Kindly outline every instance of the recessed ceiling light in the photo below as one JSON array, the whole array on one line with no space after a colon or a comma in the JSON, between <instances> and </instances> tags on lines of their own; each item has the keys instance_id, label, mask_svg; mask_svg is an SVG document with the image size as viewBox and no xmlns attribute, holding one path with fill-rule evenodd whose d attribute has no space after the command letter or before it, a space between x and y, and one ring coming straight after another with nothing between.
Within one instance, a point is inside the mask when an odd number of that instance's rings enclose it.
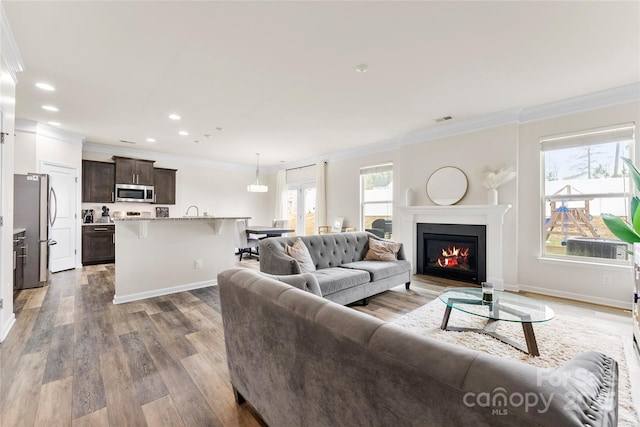
<instances>
[{"instance_id":1,"label":"recessed ceiling light","mask_svg":"<svg viewBox=\"0 0 640 427\"><path fill-rule=\"evenodd\" d=\"M57 112L60 110L57 107L49 105L43 105L42 108L48 111Z\"/></svg>"},{"instance_id":2,"label":"recessed ceiling light","mask_svg":"<svg viewBox=\"0 0 640 427\"><path fill-rule=\"evenodd\" d=\"M55 88L51 85L47 83L41 82L40 83L36 83L36 87L37 87L43 90L50 91L55 91Z\"/></svg>"},{"instance_id":3,"label":"recessed ceiling light","mask_svg":"<svg viewBox=\"0 0 640 427\"><path fill-rule=\"evenodd\" d=\"M194 143L199 144L199 140L194 140Z\"/></svg>"},{"instance_id":4,"label":"recessed ceiling light","mask_svg":"<svg viewBox=\"0 0 640 427\"><path fill-rule=\"evenodd\" d=\"M452 115L448 115L446 116L445 116L435 119L436 122L441 122L451 120L453 119L453 117Z\"/></svg>"},{"instance_id":5,"label":"recessed ceiling light","mask_svg":"<svg viewBox=\"0 0 640 427\"><path fill-rule=\"evenodd\" d=\"M136 143L132 141L126 140L119 140L120 142L128 144L132 144L135 145Z\"/></svg>"},{"instance_id":6,"label":"recessed ceiling light","mask_svg":"<svg viewBox=\"0 0 640 427\"><path fill-rule=\"evenodd\" d=\"M223 127L222 127L216 127L216 130L220 132L225 130L224 129Z\"/></svg>"},{"instance_id":7,"label":"recessed ceiling light","mask_svg":"<svg viewBox=\"0 0 640 427\"><path fill-rule=\"evenodd\" d=\"M150 143L152 143L156 142L156 139L152 138L147 138L146 141Z\"/></svg>"},{"instance_id":8,"label":"recessed ceiling light","mask_svg":"<svg viewBox=\"0 0 640 427\"><path fill-rule=\"evenodd\" d=\"M50 122L46 122L50 125L56 126L60 126L62 125L58 122L52 121L48 121Z\"/></svg>"},{"instance_id":9,"label":"recessed ceiling light","mask_svg":"<svg viewBox=\"0 0 640 427\"><path fill-rule=\"evenodd\" d=\"M183 136L187 136L190 134L186 131L179 131L179 134Z\"/></svg>"},{"instance_id":10,"label":"recessed ceiling light","mask_svg":"<svg viewBox=\"0 0 640 427\"><path fill-rule=\"evenodd\" d=\"M182 118L179 115L175 114L170 114L169 117L170 119L175 120L179 120Z\"/></svg>"},{"instance_id":11,"label":"recessed ceiling light","mask_svg":"<svg viewBox=\"0 0 640 427\"><path fill-rule=\"evenodd\" d=\"M355 71L359 73L366 73L368 69L368 65L366 64L361 64L357 66L356 65Z\"/></svg>"}]
</instances>

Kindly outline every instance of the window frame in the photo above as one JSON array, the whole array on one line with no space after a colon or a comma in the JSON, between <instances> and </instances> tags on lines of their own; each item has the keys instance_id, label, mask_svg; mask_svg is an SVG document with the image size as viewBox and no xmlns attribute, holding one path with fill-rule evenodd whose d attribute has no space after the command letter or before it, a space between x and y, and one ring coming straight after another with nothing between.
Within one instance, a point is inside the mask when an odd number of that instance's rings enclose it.
<instances>
[{"instance_id":1,"label":"window frame","mask_svg":"<svg viewBox=\"0 0 640 427\"><path fill-rule=\"evenodd\" d=\"M546 183L546 170L545 153L570 148L579 148L617 142L628 142L629 146L628 158L635 159L635 123L624 123L621 124L558 135L554 135L540 138L540 169L539 173L540 185L540 193L539 238L540 242L539 259L546 260L590 265L629 266L633 261L633 256L628 256L626 260L563 254L551 254L546 252L546 234L547 230L546 221L546 204L552 200L567 199L567 195L547 195L545 191ZM581 198L602 199L625 198L625 210L628 218L631 207L631 199L634 194L630 173L625 178L623 174L623 191L608 193L585 193L581 196L574 197L577 199ZM615 131L631 129L631 136L615 139ZM627 244L629 252L632 246ZM597 135L603 135L600 140Z\"/></svg>"},{"instance_id":2,"label":"window frame","mask_svg":"<svg viewBox=\"0 0 640 427\"><path fill-rule=\"evenodd\" d=\"M390 213L391 220L393 220L394 201L393 198L393 185L392 186L389 200L377 201L372 201L368 202L364 200L365 192L365 186L363 181L363 177L374 173L391 172L392 179L391 182L393 183L393 162L384 162L379 164L361 167L359 174L360 196L360 229L364 231L365 229L365 205L374 205L378 204L383 205L391 205Z\"/></svg>"}]
</instances>

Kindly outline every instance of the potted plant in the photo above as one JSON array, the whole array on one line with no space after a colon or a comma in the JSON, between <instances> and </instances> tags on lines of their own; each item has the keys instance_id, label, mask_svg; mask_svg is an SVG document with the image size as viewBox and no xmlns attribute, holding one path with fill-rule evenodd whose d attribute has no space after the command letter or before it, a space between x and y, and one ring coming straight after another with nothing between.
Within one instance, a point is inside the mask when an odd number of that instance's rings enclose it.
<instances>
[{"instance_id":1,"label":"potted plant","mask_svg":"<svg viewBox=\"0 0 640 427\"><path fill-rule=\"evenodd\" d=\"M640 198L635 194L631 200L631 207L630 224L624 221L620 218L614 215L606 213L601 214L604 223L614 235L624 242L631 244L640 242L640 209L637 208L640 204ZM640 190L640 172L635 166L631 160L627 158L621 158L631 172L636 191Z\"/></svg>"}]
</instances>

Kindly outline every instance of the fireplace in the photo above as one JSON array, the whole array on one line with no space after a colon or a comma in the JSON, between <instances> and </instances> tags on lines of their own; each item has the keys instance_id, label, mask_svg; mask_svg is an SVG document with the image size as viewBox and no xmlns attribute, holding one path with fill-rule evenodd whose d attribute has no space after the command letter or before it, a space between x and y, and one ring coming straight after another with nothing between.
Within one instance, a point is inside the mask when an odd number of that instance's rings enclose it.
<instances>
[{"instance_id":1,"label":"fireplace","mask_svg":"<svg viewBox=\"0 0 640 427\"><path fill-rule=\"evenodd\" d=\"M417 223L417 248L416 267L417 273L478 284L486 280L486 225L448 224Z\"/></svg>"}]
</instances>

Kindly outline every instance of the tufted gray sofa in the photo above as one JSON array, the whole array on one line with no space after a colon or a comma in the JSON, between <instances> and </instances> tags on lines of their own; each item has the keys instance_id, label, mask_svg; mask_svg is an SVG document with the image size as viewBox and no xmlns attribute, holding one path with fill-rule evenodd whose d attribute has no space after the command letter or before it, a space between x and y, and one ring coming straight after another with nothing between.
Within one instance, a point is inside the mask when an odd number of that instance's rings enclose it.
<instances>
[{"instance_id":1,"label":"tufted gray sofa","mask_svg":"<svg viewBox=\"0 0 640 427\"><path fill-rule=\"evenodd\" d=\"M320 290L319 295L340 304L347 304L362 300L366 305L368 297L404 283L409 290L411 271L411 264L406 260L403 248L400 248L397 261L376 261L364 260L368 247L369 238L383 240L373 234L365 232L344 233L304 236L300 237L308 249L316 268L311 274L317 281L317 286ZM299 263L284 252L285 245L293 245L297 237L281 237L261 240L259 248L260 254L260 271L276 275L287 275L301 273ZM311 287L316 288L312 283Z\"/></svg>"},{"instance_id":2,"label":"tufted gray sofa","mask_svg":"<svg viewBox=\"0 0 640 427\"><path fill-rule=\"evenodd\" d=\"M584 353L554 369L543 369L414 334L394 325L295 288L248 268L222 271L218 276L222 316L230 377L238 402L248 401L268 425L282 427L297 426L493 426L613 427L617 425L618 389L618 369L615 360L596 352Z\"/></svg>"}]
</instances>

